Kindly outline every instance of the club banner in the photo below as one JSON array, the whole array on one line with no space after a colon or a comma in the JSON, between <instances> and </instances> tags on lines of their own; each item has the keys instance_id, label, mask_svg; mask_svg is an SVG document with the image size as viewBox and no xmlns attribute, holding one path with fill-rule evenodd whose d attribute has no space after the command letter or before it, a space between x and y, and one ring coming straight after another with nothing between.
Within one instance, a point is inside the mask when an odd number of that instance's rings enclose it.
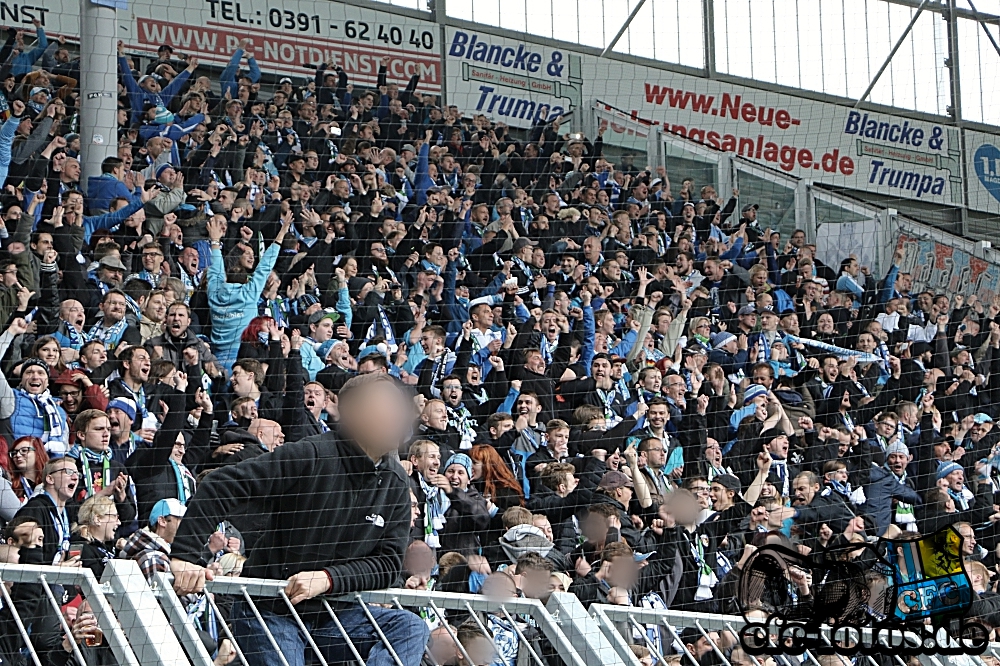
<instances>
[{"instance_id":1,"label":"club banner","mask_svg":"<svg viewBox=\"0 0 1000 666\"><path fill-rule=\"evenodd\" d=\"M990 303L995 295L1000 294L1000 262L994 250L981 247L978 243L947 234L939 230L906 220L902 221L896 244L897 248L906 248L905 257L899 272L911 273L913 280L912 294L927 290L937 293L960 294L967 297L974 294L984 303Z\"/></svg>"}]
</instances>

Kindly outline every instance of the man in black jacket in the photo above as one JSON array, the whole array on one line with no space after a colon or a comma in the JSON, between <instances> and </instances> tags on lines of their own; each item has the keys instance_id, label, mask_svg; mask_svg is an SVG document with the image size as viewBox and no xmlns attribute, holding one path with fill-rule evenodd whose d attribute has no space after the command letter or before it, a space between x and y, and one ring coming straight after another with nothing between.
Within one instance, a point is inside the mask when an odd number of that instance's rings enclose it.
<instances>
[{"instance_id":1,"label":"man in black jacket","mask_svg":"<svg viewBox=\"0 0 1000 666\"><path fill-rule=\"evenodd\" d=\"M75 520L78 507L72 500L79 484L79 472L75 461L69 457L52 458L42 470L42 492L36 492L14 517L26 516L32 518L43 531L42 557L44 564L59 564L69 558L69 552L71 533L71 525Z\"/></svg>"},{"instance_id":2,"label":"man in black jacket","mask_svg":"<svg viewBox=\"0 0 1000 666\"><path fill-rule=\"evenodd\" d=\"M202 591L206 578L202 557L203 545L219 523L242 504L255 502L270 522L243 569L246 576L288 580L285 592L330 662L349 661L352 656L342 635L320 603L311 599L321 595L340 596L358 591L388 588L400 583L403 554L408 543L411 519L408 481L400 465L388 456L399 448L408 428L409 401L392 378L384 373L355 377L345 384L338 397L341 416L339 432L315 436L210 474L191 500L172 547L172 570L179 595ZM429 633L422 619L407 611L369 607L376 620L404 666L418 665ZM230 613L233 631L251 666L277 663L279 655L262 631L250 606L238 600ZM356 605L339 605L338 618L369 665L387 666L395 663L385 646L373 635L364 610ZM256 603L283 654L303 655L306 645L283 601Z\"/></svg>"}]
</instances>

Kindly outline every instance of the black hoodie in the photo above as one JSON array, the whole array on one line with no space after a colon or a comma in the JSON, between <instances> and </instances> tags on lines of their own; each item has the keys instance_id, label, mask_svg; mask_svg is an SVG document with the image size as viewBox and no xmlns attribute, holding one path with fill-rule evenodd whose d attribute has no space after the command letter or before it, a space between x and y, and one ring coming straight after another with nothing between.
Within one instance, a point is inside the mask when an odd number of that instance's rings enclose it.
<instances>
[{"instance_id":1,"label":"black hoodie","mask_svg":"<svg viewBox=\"0 0 1000 666\"><path fill-rule=\"evenodd\" d=\"M399 464L386 456L376 465L356 444L330 432L280 447L273 452L217 470L206 477L187 506L187 511L172 546L172 557L200 564L205 542L218 525L237 509L251 504L269 523L245 563L244 576L281 580L301 572L325 569L334 580L330 595L338 596L358 591L393 587L401 575L403 554L409 541L410 521L409 484ZM302 602L298 612L326 613L317 600ZM275 613L288 614L287 606L280 601L267 605Z\"/></svg>"}]
</instances>

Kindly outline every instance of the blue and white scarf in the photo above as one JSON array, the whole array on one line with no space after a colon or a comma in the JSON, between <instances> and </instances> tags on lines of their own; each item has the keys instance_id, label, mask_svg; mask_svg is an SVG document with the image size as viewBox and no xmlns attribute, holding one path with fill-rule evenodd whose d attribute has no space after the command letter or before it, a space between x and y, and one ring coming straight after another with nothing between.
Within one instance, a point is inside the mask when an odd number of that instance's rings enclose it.
<instances>
[{"instance_id":1,"label":"blue and white scarf","mask_svg":"<svg viewBox=\"0 0 1000 666\"><path fill-rule=\"evenodd\" d=\"M88 335L88 340L92 341L96 340L101 341L109 352L114 350L118 346L125 331L128 325L124 318L111 326L106 328L103 321L97 323L90 331Z\"/></svg>"},{"instance_id":2,"label":"blue and white scarf","mask_svg":"<svg viewBox=\"0 0 1000 666\"><path fill-rule=\"evenodd\" d=\"M68 443L68 433L66 427L65 419L59 406L48 390L36 396L20 388L16 388L15 395L17 400L29 400L35 408L37 418L43 419L43 441L47 444L51 441L59 441L64 449Z\"/></svg>"}]
</instances>

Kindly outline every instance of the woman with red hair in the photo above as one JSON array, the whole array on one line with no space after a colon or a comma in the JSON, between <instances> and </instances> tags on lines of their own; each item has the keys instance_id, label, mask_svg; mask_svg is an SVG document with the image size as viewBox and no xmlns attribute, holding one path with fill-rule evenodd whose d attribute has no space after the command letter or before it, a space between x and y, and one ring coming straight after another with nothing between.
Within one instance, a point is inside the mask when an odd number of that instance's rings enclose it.
<instances>
[{"instance_id":1,"label":"woman with red hair","mask_svg":"<svg viewBox=\"0 0 1000 666\"><path fill-rule=\"evenodd\" d=\"M265 370L273 359L283 357L283 336L279 330L274 319L268 316L259 316L253 318L241 335L240 344L237 356L238 359L250 358L261 362Z\"/></svg>"},{"instance_id":2,"label":"woman with red hair","mask_svg":"<svg viewBox=\"0 0 1000 666\"><path fill-rule=\"evenodd\" d=\"M523 492L514 474L494 447L487 445L476 445L468 452L473 464L472 485L488 500L492 501L498 509L495 515L491 518L489 526L480 540L486 550L484 554L491 553L494 548L499 548L499 540L504 532L503 513L512 506L523 506L524 502Z\"/></svg>"},{"instance_id":3,"label":"woman with red hair","mask_svg":"<svg viewBox=\"0 0 1000 666\"><path fill-rule=\"evenodd\" d=\"M37 437L27 436L16 439L9 451L9 456L6 452L7 446L6 441L0 438L0 448L4 449L4 458L10 460L10 474L12 490L22 504L28 500L40 486L42 479L42 470L49 459L42 441Z\"/></svg>"}]
</instances>

